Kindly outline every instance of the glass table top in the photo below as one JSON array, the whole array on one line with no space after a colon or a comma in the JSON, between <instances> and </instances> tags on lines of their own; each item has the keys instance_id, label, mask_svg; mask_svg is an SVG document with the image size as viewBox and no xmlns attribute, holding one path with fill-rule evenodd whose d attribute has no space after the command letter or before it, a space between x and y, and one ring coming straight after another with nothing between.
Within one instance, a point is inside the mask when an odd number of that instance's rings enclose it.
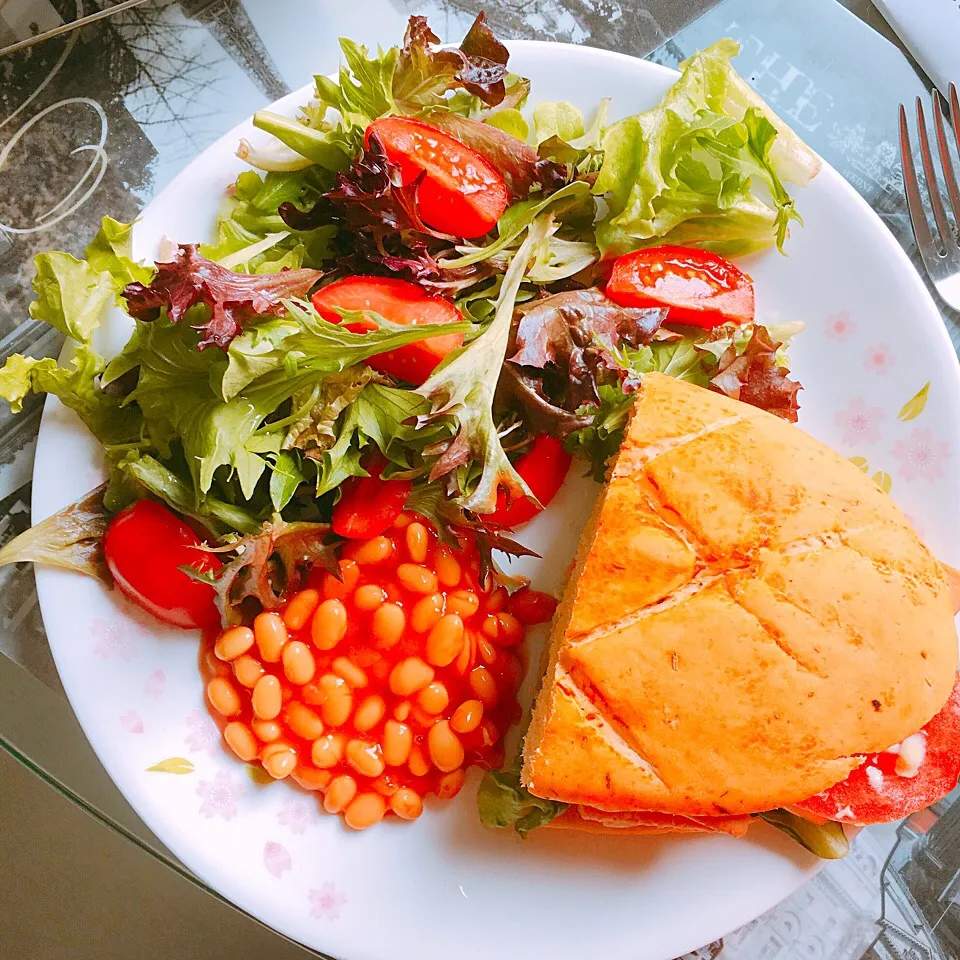
<instances>
[{"instance_id":1,"label":"glass table top","mask_svg":"<svg viewBox=\"0 0 960 960\"><path fill-rule=\"evenodd\" d=\"M908 250L912 248L895 145L895 105L924 91L924 83L898 49L881 38L893 35L868 0L814 0L799 6L790 0L559 0L365 0L351 5L315 0L130 0L115 6L78 0L0 0L0 48L20 47L0 57L0 352L56 356L61 344L48 328L27 318L33 255L51 247L80 254L105 214L128 221L195 155L255 110L308 82L314 72L338 62L337 36L345 35L370 45L395 42L411 13L424 13L443 40L461 37L482 5L495 29L505 37L527 37L593 45L676 65L685 55L727 33L742 40L748 79L866 198ZM70 711L47 646L30 566L0 568L0 717L0 746L77 805L193 883L200 884L146 828L105 775ZM0 410L0 544L29 526L33 448L43 403L31 396L19 417ZM960 343L960 317L943 312L954 343ZM877 850L889 849L896 830L877 839ZM68 30L73 21L93 16L93 23ZM875 85L861 82L866 70L874 71Z\"/></svg>"}]
</instances>

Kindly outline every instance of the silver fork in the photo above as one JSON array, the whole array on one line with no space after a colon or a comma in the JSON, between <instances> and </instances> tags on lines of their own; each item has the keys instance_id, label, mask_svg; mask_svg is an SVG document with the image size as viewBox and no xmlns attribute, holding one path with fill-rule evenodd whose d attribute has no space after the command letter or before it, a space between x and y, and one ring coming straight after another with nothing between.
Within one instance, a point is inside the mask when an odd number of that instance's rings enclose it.
<instances>
[{"instance_id":1,"label":"silver fork","mask_svg":"<svg viewBox=\"0 0 960 960\"><path fill-rule=\"evenodd\" d=\"M936 237L932 231L924 209L911 146L905 107L900 104L900 143L905 192L910 218L919 250L929 276L941 298L954 309L960 310L960 247L956 234L960 226L960 191L955 173L944 123L944 114L948 108L935 88L932 105L939 154L947 198L956 224L950 223L938 183L927 132L923 104L919 96L916 101L919 148L925 180L935 223ZM951 83L949 89L949 105L950 121L956 136L960 139L960 104L956 86Z\"/></svg>"}]
</instances>

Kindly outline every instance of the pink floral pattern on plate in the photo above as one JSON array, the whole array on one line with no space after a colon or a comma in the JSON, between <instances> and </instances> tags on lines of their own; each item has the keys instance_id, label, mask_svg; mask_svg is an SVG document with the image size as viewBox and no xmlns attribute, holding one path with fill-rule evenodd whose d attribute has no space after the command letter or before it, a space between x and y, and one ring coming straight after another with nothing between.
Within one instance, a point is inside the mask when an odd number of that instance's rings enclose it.
<instances>
[{"instance_id":1,"label":"pink floral pattern on plate","mask_svg":"<svg viewBox=\"0 0 960 960\"><path fill-rule=\"evenodd\" d=\"M335 882L327 881L318 889L311 889L308 895L311 906L310 915L311 919L320 919L334 921L340 918L340 909L347 904L347 896L336 888Z\"/></svg>"},{"instance_id":2,"label":"pink floral pattern on plate","mask_svg":"<svg viewBox=\"0 0 960 960\"><path fill-rule=\"evenodd\" d=\"M166 684L166 675L164 670L159 669L150 674L144 684L143 691L145 696L152 698L159 698L163 694Z\"/></svg>"},{"instance_id":3,"label":"pink floral pattern on plate","mask_svg":"<svg viewBox=\"0 0 960 960\"><path fill-rule=\"evenodd\" d=\"M944 464L951 456L949 442L937 440L931 428L914 428L907 439L897 441L893 448L893 456L900 465L897 472L904 480L910 482L920 479L930 483L943 477Z\"/></svg>"},{"instance_id":4,"label":"pink floral pattern on plate","mask_svg":"<svg viewBox=\"0 0 960 960\"><path fill-rule=\"evenodd\" d=\"M867 371L879 374L885 374L894 366L896 357L893 350L888 343L874 345L868 348L864 357L864 367Z\"/></svg>"},{"instance_id":5,"label":"pink floral pattern on plate","mask_svg":"<svg viewBox=\"0 0 960 960\"><path fill-rule=\"evenodd\" d=\"M291 796L285 799L282 809L277 816L278 823L287 827L295 834L302 834L313 822L317 815L316 805L309 802L298 796Z\"/></svg>"},{"instance_id":6,"label":"pink floral pattern on plate","mask_svg":"<svg viewBox=\"0 0 960 960\"><path fill-rule=\"evenodd\" d=\"M212 756L217 755L220 745L220 733L215 723L206 710L198 708L193 710L186 718L186 723L189 729L185 741L191 752L205 751Z\"/></svg>"},{"instance_id":7,"label":"pink floral pattern on plate","mask_svg":"<svg viewBox=\"0 0 960 960\"><path fill-rule=\"evenodd\" d=\"M235 784L232 774L222 769L214 776L213 780L203 780L198 784L196 793L204 800L199 809L200 815L206 818L218 816L226 820L231 820L238 812L237 801L242 794L242 788Z\"/></svg>"},{"instance_id":8,"label":"pink floral pattern on plate","mask_svg":"<svg viewBox=\"0 0 960 960\"><path fill-rule=\"evenodd\" d=\"M140 715L135 710L131 709L121 715L119 719L122 727L128 732L134 734L142 734L144 731L144 724Z\"/></svg>"},{"instance_id":9,"label":"pink floral pattern on plate","mask_svg":"<svg viewBox=\"0 0 960 960\"><path fill-rule=\"evenodd\" d=\"M827 337L838 342L843 343L856 332L857 326L855 322L850 318L850 314L848 310L842 310L838 312L830 315L826 318L826 333Z\"/></svg>"},{"instance_id":10,"label":"pink floral pattern on plate","mask_svg":"<svg viewBox=\"0 0 960 960\"><path fill-rule=\"evenodd\" d=\"M131 633L123 624L98 618L92 621L90 625L90 632L95 641L92 653L101 660L108 660L115 657L125 662L131 661L136 654L137 650L136 643Z\"/></svg>"},{"instance_id":11,"label":"pink floral pattern on plate","mask_svg":"<svg viewBox=\"0 0 960 960\"><path fill-rule=\"evenodd\" d=\"M842 442L849 446L856 446L861 443L874 444L880 441L880 427L886 418L886 414L882 408L869 405L863 397L853 398L846 408L835 413L834 420L842 432Z\"/></svg>"},{"instance_id":12,"label":"pink floral pattern on plate","mask_svg":"<svg viewBox=\"0 0 960 960\"><path fill-rule=\"evenodd\" d=\"M278 842L269 841L264 845L263 858L264 864L268 872L279 879L285 871L289 871L292 867L292 859L286 848Z\"/></svg>"}]
</instances>

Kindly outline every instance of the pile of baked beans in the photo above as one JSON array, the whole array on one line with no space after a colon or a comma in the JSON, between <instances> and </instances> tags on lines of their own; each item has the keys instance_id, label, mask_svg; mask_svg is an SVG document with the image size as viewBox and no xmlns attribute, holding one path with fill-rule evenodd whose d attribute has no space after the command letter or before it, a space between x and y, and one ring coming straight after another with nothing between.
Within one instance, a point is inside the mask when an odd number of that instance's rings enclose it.
<instances>
[{"instance_id":1,"label":"pile of baked beans","mask_svg":"<svg viewBox=\"0 0 960 960\"><path fill-rule=\"evenodd\" d=\"M407 820L420 817L426 794L449 800L461 790L467 766L498 767L503 761L503 733L520 718L516 695L525 671L522 647L526 626L551 619L555 600L525 588L510 597L504 587L480 585L480 556L472 542L457 550L439 542L431 525L405 512L384 535L344 543L339 560L341 580L316 567L304 588L276 612L261 612L250 626L234 626L206 637L202 659L207 696L229 748L245 763L259 762L274 779L291 778L306 790L317 791L326 812L341 814L350 827L363 830L390 813Z\"/></svg>"}]
</instances>

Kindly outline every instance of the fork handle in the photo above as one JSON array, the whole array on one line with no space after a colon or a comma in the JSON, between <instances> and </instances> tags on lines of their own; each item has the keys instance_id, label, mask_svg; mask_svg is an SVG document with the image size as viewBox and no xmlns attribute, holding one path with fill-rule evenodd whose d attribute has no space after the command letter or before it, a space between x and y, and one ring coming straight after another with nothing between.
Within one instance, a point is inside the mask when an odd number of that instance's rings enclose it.
<instances>
[{"instance_id":1,"label":"fork handle","mask_svg":"<svg viewBox=\"0 0 960 960\"><path fill-rule=\"evenodd\" d=\"M872 0L919 65L945 97L948 93L951 69L956 83L960 78L960 38L960 6L953 0Z\"/></svg>"}]
</instances>

